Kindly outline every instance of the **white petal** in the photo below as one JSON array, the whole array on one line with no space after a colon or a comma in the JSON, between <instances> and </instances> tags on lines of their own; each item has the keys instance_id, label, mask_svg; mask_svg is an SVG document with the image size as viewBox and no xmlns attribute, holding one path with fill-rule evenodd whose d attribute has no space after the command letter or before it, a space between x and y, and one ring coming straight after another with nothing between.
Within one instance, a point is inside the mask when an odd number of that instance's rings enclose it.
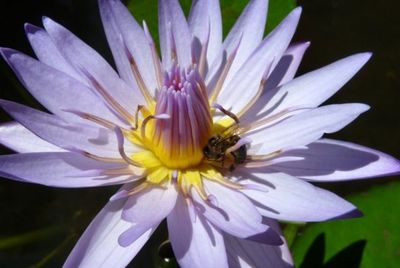
<instances>
[{"instance_id":1,"label":"white petal","mask_svg":"<svg viewBox=\"0 0 400 268\"><path fill-rule=\"evenodd\" d=\"M284 243L279 246L281 255L281 259L283 262L282 266L288 264L290 268L294 266L294 261L291 254L289 247L283 233L281 228L279 222L275 220L267 218L263 218L264 223L271 227L280 237Z\"/></svg>"},{"instance_id":2,"label":"white petal","mask_svg":"<svg viewBox=\"0 0 400 268\"><path fill-rule=\"evenodd\" d=\"M231 78L248 58L255 49L260 43L263 36L267 14L268 2L267 0L251 0L243 11L239 18L233 26L225 40L224 40L222 49L214 62L212 63L209 74L206 79L208 83L218 71L223 60L223 56L225 52L229 55L233 52L240 39L242 40L234 61L228 74ZM230 80L227 78L227 83Z\"/></svg>"},{"instance_id":3,"label":"white petal","mask_svg":"<svg viewBox=\"0 0 400 268\"><path fill-rule=\"evenodd\" d=\"M285 268L294 267L286 241L282 246L271 246L254 242L249 240L236 238L225 233L224 235L225 242L229 259L229 268L241 268L245 267L260 268L266 267L281 268ZM274 229L281 234L282 239L284 240L284 238L277 223L275 221ZM270 219L269 222L273 222Z\"/></svg>"},{"instance_id":4,"label":"white petal","mask_svg":"<svg viewBox=\"0 0 400 268\"><path fill-rule=\"evenodd\" d=\"M41 152L60 152L64 151L64 150L56 146L45 141L34 134L20 124L16 122L9 122L7 123L0 124L0 143L5 146L15 151L20 153Z\"/></svg>"},{"instance_id":5,"label":"white petal","mask_svg":"<svg viewBox=\"0 0 400 268\"><path fill-rule=\"evenodd\" d=\"M123 247L118 244L118 238L122 232L128 228L131 224L122 220L121 217L122 208L124 204L124 199L119 201L109 202L100 212L85 231L72 251L63 267L67 268L84 267L101 267L105 268L112 267L126 267L143 246L154 231L155 227L145 232L144 234L128 247Z\"/></svg>"},{"instance_id":6,"label":"white petal","mask_svg":"<svg viewBox=\"0 0 400 268\"><path fill-rule=\"evenodd\" d=\"M0 106L17 121L36 135L48 142L68 150L81 150L100 156L106 157L121 158L121 157L118 151L118 144L116 136L114 132L104 128L96 127L85 125L68 124L57 117L53 115L36 110L23 105L4 100L0 100ZM126 143L125 149L127 153L131 153L137 150L134 145L130 143Z\"/></svg>"},{"instance_id":7,"label":"white petal","mask_svg":"<svg viewBox=\"0 0 400 268\"><path fill-rule=\"evenodd\" d=\"M134 175L120 176L105 176L101 173L108 169L116 169L124 168L126 165L107 163L93 160L76 153L66 152L52 152L50 153L29 153L6 155L0 155L0 173L5 177L16 180L56 187L65 187L69 188L82 187L105 186L110 185L121 184L140 177Z\"/></svg>"},{"instance_id":8,"label":"white petal","mask_svg":"<svg viewBox=\"0 0 400 268\"><path fill-rule=\"evenodd\" d=\"M154 96L155 90L158 86L155 74L155 68L153 64L152 54L149 42L146 37L143 30L132 16L128 9L118 0L99 0L99 6L103 24L106 34L119 74L131 87L136 88L138 87L135 79L125 50L127 48L134 58L141 75L151 94Z\"/></svg>"},{"instance_id":9,"label":"white petal","mask_svg":"<svg viewBox=\"0 0 400 268\"><path fill-rule=\"evenodd\" d=\"M288 108L297 107L305 107L312 108L318 106L334 94L355 75L368 60L371 56L371 53L361 53L353 55L301 76L282 86L274 97L267 104L262 111L267 111L273 107L274 107L274 113L277 113Z\"/></svg>"},{"instance_id":10,"label":"white petal","mask_svg":"<svg viewBox=\"0 0 400 268\"><path fill-rule=\"evenodd\" d=\"M153 187L134 195L128 199L124 207L124 210L122 216L124 220L135 223L140 223L150 221L154 219L159 219L159 222L168 215L175 205L177 197L177 192L173 185L167 185L166 189L159 187Z\"/></svg>"},{"instance_id":11,"label":"white petal","mask_svg":"<svg viewBox=\"0 0 400 268\"><path fill-rule=\"evenodd\" d=\"M310 42L302 42L300 43L291 44L285 52L283 56L271 74L268 79L269 79L267 84L266 91L275 87L275 86L279 86L284 84L292 80L297 72L300 64L307 49L310 45Z\"/></svg>"},{"instance_id":12,"label":"white petal","mask_svg":"<svg viewBox=\"0 0 400 268\"><path fill-rule=\"evenodd\" d=\"M195 215L189 212L188 205L184 199L180 196L174 209L168 217L167 219L169 235L175 255L179 263L182 268L199 268L228 267L227 260L223 238L220 232L201 215Z\"/></svg>"},{"instance_id":13,"label":"white petal","mask_svg":"<svg viewBox=\"0 0 400 268\"><path fill-rule=\"evenodd\" d=\"M252 133L246 135L252 142L249 153L254 154L267 154L282 150L286 150L294 147L306 145L320 138L325 133L332 133L341 129L350 123L369 108L366 104L340 104L338 105L328 105L297 114L283 121L266 128L262 128Z\"/></svg>"},{"instance_id":14,"label":"white petal","mask_svg":"<svg viewBox=\"0 0 400 268\"><path fill-rule=\"evenodd\" d=\"M66 111L71 109L92 114L113 122L122 124L122 121L112 113L103 101L87 86L71 77L65 73L40 62L15 50L2 48L0 52L14 71L20 80L34 97L44 106L50 111L55 114L70 121L83 121L78 116ZM86 119L84 122L88 122Z\"/></svg>"},{"instance_id":15,"label":"white petal","mask_svg":"<svg viewBox=\"0 0 400 268\"><path fill-rule=\"evenodd\" d=\"M165 70L169 70L172 65L172 50L173 45L171 36L172 26L168 19L169 15L169 12L165 4L160 4L160 2L159 1L158 8L158 26L160 43L160 47L162 59L162 62Z\"/></svg>"},{"instance_id":16,"label":"white petal","mask_svg":"<svg viewBox=\"0 0 400 268\"><path fill-rule=\"evenodd\" d=\"M255 235L266 232L268 230L268 226L262 224L262 220L261 216L257 211L255 207L246 196L239 192L220 185L219 184L208 180L204 180L205 187L209 190L210 194L214 196L216 200L216 204L212 205L206 203L198 196L197 192L193 191L193 197L197 204L199 213L203 213L205 217L217 227L222 230L231 234L242 238L255 236Z\"/></svg>"},{"instance_id":17,"label":"white petal","mask_svg":"<svg viewBox=\"0 0 400 268\"><path fill-rule=\"evenodd\" d=\"M79 81L84 83L86 82L84 79L72 66L63 56L55 45L46 31L41 28L35 26L30 24L25 24L25 30L30 43L36 55L40 61L46 64L67 74Z\"/></svg>"},{"instance_id":18,"label":"white petal","mask_svg":"<svg viewBox=\"0 0 400 268\"><path fill-rule=\"evenodd\" d=\"M266 112L265 108L266 104L276 93L280 88L278 87L292 80L296 73L306 50L310 44L308 41L303 43L298 43L290 45L275 67L272 72L268 77L264 90L262 94L256 102L247 113L243 115L240 119L241 123L252 122L263 117L263 112Z\"/></svg>"},{"instance_id":19,"label":"white petal","mask_svg":"<svg viewBox=\"0 0 400 268\"><path fill-rule=\"evenodd\" d=\"M122 218L125 220L133 223L133 225L123 232L119 238L120 245L124 246L128 246L141 236L146 231L154 226L157 226L163 219L167 217L175 205L177 197L177 193L174 186L169 185L167 189L156 188L152 188L143 192L134 195L128 199L123 209Z\"/></svg>"},{"instance_id":20,"label":"white petal","mask_svg":"<svg viewBox=\"0 0 400 268\"><path fill-rule=\"evenodd\" d=\"M230 82L225 83L219 96L216 103L220 103L227 108L232 108L231 111L236 114L242 110L256 95L260 85L260 83L268 67L274 70L274 67L282 56L291 41L299 20L301 12L301 8L297 8L291 12L273 32L271 32L243 64L234 75L231 71L226 79ZM244 38L243 43L248 42Z\"/></svg>"},{"instance_id":21,"label":"white petal","mask_svg":"<svg viewBox=\"0 0 400 268\"><path fill-rule=\"evenodd\" d=\"M235 171L235 175L244 179L242 182L248 184L255 184L259 187L263 184L269 185L270 189L268 192L249 189L242 190L248 197L255 201L258 209L263 216L280 220L288 221L311 222L353 217L360 216L360 213L352 204L332 193L314 186L307 182L283 173L274 172L266 169L254 169L248 170L242 169Z\"/></svg>"},{"instance_id":22,"label":"white petal","mask_svg":"<svg viewBox=\"0 0 400 268\"><path fill-rule=\"evenodd\" d=\"M286 152L281 156L289 156L300 157L302 160L290 161L286 161L269 166L271 168L298 177L313 181L336 181L369 178L381 176L395 175L400 174L400 161L382 152L359 145L342 141L327 139L322 139L308 145L307 148L294 149Z\"/></svg>"},{"instance_id":23,"label":"white petal","mask_svg":"<svg viewBox=\"0 0 400 268\"><path fill-rule=\"evenodd\" d=\"M208 44L207 55L207 61L210 65L217 55L217 54L221 48L222 40L222 27L221 14L219 0L192 0L192 5L189 16L189 23L190 29L193 35L198 38L202 45L205 43L208 37L208 32L210 36Z\"/></svg>"},{"instance_id":24,"label":"white petal","mask_svg":"<svg viewBox=\"0 0 400 268\"><path fill-rule=\"evenodd\" d=\"M138 89L131 88L126 84L103 58L95 51L65 28L48 18L44 18L43 23L46 30L59 50L63 55L74 67L79 73L86 77L89 83L93 83L93 79L97 81L112 97L128 111L134 114L137 108L137 105L145 103L144 98Z\"/></svg>"},{"instance_id":25,"label":"white petal","mask_svg":"<svg viewBox=\"0 0 400 268\"><path fill-rule=\"evenodd\" d=\"M171 42L171 30L172 32L172 37L174 40L179 65L183 67L188 67L192 63L191 56L191 48L192 36L189 30L189 27L183 12L177 0L159 0L159 20L160 42L163 59L164 67L168 70L171 65L171 50L172 46Z\"/></svg>"}]
</instances>

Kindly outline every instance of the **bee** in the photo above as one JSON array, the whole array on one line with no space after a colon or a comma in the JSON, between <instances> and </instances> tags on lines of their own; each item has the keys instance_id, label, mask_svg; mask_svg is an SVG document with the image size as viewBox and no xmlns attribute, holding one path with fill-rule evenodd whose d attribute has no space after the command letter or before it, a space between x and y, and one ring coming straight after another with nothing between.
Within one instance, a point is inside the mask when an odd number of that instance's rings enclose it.
<instances>
[{"instance_id":1,"label":"bee","mask_svg":"<svg viewBox=\"0 0 400 268\"><path fill-rule=\"evenodd\" d=\"M237 165L242 164L246 161L247 157L247 146L245 143L237 148L233 148L239 141L241 138L238 134L224 135L216 134L209 139L207 145L203 149L203 154L207 160L220 163L223 168L226 160L230 160L231 164L228 170L233 171ZM221 106L215 103L213 107L219 110L226 115L232 118L235 122L235 126L239 126L239 120L237 116L233 113L225 109Z\"/></svg>"},{"instance_id":2,"label":"bee","mask_svg":"<svg viewBox=\"0 0 400 268\"><path fill-rule=\"evenodd\" d=\"M236 165L242 164L246 161L247 155L247 148L245 144L227 154L227 150L233 146L241 139L239 135L232 135L225 137L217 134L217 135L212 136L209 140L207 144L203 149L203 154L207 160L217 162L224 166L224 163L230 155L230 157L233 161L229 168L230 172L234 170Z\"/></svg>"}]
</instances>

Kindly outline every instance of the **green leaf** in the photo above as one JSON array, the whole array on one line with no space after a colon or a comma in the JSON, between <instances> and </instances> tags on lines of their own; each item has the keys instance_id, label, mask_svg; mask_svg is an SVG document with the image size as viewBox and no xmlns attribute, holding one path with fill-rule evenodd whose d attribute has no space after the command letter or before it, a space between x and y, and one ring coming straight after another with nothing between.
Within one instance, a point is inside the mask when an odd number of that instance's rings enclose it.
<instances>
[{"instance_id":1,"label":"green leaf","mask_svg":"<svg viewBox=\"0 0 400 268\"><path fill-rule=\"evenodd\" d=\"M267 33L274 29L285 17L288 13L296 7L296 1L294 0L270 0L269 3L269 7L267 24L266 31Z\"/></svg>"},{"instance_id":2,"label":"green leaf","mask_svg":"<svg viewBox=\"0 0 400 268\"><path fill-rule=\"evenodd\" d=\"M393 182L383 185L378 185L371 188L367 191L351 195L347 199L358 207L364 213L364 217L358 219L334 221L330 222L310 224L298 238L295 242L292 249L297 266L300 267L310 247L318 235L324 232L326 239L324 264L327 264L328 260L334 256L348 246L353 243L353 250L357 246L364 246L362 239L366 241L366 245L360 267L367 268L382 267L383 262L386 267L398 267L398 262L400 250L400 230L399 226L400 204L399 194L400 194L400 182ZM343 255L342 253L339 260L343 261Z\"/></svg>"}]
</instances>

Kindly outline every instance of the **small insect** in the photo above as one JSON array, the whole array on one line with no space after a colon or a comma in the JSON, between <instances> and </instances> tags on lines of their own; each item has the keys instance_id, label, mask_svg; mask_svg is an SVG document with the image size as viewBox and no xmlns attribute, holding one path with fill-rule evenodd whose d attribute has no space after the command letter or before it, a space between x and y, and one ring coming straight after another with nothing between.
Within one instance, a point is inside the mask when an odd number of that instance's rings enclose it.
<instances>
[{"instance_id":1,"label":"small insect","mask_svg":"<svg viewBox=\"0 0 400 268\"><path fill-rule=\"evenodd\" d=\"M212 161L221 163L222 167L230 154L233 161L229 168L230 172L234 170L236 165L244 163L247 157L247 148L245 144L227 154L227 150L236 144L240 139L240 135L232 135L225 137L218 135L213 135L209 140L207 144L203 149L203 153L206 159Z\"/></svg>"},{"instance_id":2,"label":"small insect","mask_svg":"<svg viewBox=\"0 0 400 268\"><path fill-rule=\"evenodd\" d=\"M230 155L233 162L229 167L230 171L234 170L236 165L242 164L246 161L247 155L247 149L246 144L244 144L235 150L227 153L227 150L236 144L240 139L240 135L233 135L225 137L218 135L213 135L208 141L207 145L203 149L203 153L206 159L212 161L220 163L223 167L225 162Z\"/></svg>"},{"instance_id":3,"label":"small insect","mask_svg":"<svg viewBox=\"0 0 400 268\"><path fill-rule=\"evenodd\" d=\"M225 135L216 134L209 139L207 145L203 149L203 153L206 159L210 161L219 162L223 167L226 160L231 160L232 163L229 168L230 171L233 171L238 164L242 164L246 161L247 157L247 147L245 143L237 148L232 147L238 143L241 138L239 135L235 134L224 136ZM236 125L240 124L237 116L231 112L226 110L220 105L213 106L218 109L226 115L230 117L235 121Z\"/></svg>"}]
</instances>

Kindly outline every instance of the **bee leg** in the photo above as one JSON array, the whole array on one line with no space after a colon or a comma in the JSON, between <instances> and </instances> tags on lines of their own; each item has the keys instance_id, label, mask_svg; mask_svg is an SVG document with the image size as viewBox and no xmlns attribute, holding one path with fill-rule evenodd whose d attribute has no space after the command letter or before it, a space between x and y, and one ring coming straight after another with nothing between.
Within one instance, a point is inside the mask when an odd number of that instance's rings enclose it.
<instances>
[{"instance_id":1,"label":"bee leg","mask_svg":"<svg viewBox=\"0 0 400 268\"><path fill-rule=\"evenodd\" d=\"M229 168L229 169L230 172L235 171L233 170L237 167L233 164L231 164Z\"/></svg>"},{"instance_id":2,"label":"bee leg","mask_svg":"<svg viewBox=\"0 0 400 268\"><path fill-rule=\"evenodd\" d=\"M223 169L225 162L225 156L226 155L222 156L221 163Z\"/></svg>"}]
</instances>

